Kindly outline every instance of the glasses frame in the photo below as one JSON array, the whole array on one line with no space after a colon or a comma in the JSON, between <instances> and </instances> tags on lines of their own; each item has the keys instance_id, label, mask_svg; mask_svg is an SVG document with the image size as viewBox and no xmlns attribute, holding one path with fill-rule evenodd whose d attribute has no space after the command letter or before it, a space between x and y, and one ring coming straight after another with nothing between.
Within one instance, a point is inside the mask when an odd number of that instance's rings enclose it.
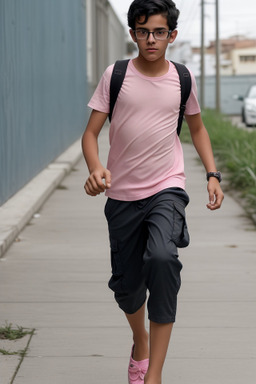
<instances>
[{"instance_id":1,"label":"glasses frame","mask_svg":"<svg viewBox=\"0 0 256 384\"><path fill-rule=\"evenodd\" d=\"M165 30L153 31L149 31L145 29L141 28L139 28L136 30L133 30L133 32L137 40L142 40L140 41L148 40L151 33L154 39L159 41L163 41L169 38L171 34L174 31L172 30L168 30L170 31ZM156 38L155 33L157 33L158 32L166 32L168 33L166 38L162 39ZM146 32L147 34L146 38L138 38L137 36L137 30L138 30L142 30Z\"/></svg>"}]
</instances>

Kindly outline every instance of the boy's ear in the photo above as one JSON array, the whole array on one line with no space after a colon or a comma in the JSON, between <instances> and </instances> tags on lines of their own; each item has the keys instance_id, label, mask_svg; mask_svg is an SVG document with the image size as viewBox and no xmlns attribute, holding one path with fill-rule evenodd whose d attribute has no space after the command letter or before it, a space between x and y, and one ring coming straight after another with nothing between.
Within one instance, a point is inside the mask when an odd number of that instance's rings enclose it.
<instances>
[{"instance_id":1,"label":"boy's ear","mask_svg":"<svg viewBox=\"0 0 256 384\"><path fill-rule=\"evenodd\" d=\"M175 30L171 33L169 40L169 43L173 43L175 40L177 36L178 32L179 31Z\"/></svg>"},{"instance_id":2,"label":"boy's ear","mask_svg":"<svg viewBox=\"0 0 256 384\"><path fill-rule=\"evenodd\" d=\"M129 32L132 39L135 43L137 42L136 37L132 29L130 29Z\"/></svg>"}]
</instances>

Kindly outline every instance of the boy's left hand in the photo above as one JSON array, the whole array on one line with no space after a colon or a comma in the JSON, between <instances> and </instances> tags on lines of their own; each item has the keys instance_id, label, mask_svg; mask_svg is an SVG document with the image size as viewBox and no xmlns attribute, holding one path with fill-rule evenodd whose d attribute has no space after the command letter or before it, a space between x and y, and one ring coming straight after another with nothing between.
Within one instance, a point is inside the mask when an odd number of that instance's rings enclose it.
<instances>
[{"instance_id":1,"label":"boy's left hand","mask_svg":"<svg viewBox=\"0 0 256 384\"><path fill-rule=\"evenodd\" d=\"M219 182L216 178L212 177L209 180L207 188L209 195L209 203L207 204L207 208L211 210L215 210L220 208L223 200L224 199L224 195L220 186Z\"/></svg>"}]
</instances>

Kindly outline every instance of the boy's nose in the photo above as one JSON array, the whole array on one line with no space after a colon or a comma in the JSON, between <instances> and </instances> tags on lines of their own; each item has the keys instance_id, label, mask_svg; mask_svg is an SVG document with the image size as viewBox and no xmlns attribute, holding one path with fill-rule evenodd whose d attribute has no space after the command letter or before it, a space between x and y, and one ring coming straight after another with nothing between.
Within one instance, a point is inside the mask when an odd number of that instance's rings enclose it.
<instances>
[{"instance_id":1,"label":"boy's nose","mask_svg":"<svg viewBox=\"0 0 256 384\"><path fill-rule=\"evenodd\" d=\"M152 32L149 32L148 39L146 39L150 42L155 42L155 38Z\"/></svg>"}]
</instances>

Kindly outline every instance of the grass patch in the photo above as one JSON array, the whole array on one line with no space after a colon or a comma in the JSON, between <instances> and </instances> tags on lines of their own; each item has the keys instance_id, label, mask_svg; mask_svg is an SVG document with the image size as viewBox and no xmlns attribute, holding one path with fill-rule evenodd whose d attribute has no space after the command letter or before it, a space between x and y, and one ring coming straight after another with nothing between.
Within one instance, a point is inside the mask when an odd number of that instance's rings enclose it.
<instances>
[{"instance_id":1,"label":"grass patch","mask_svg":"<svg viewBox=\"0 0 256 384\"><path fill-rule=\"evenodd\" d=\"M18 355L19 357L19 362L11 379L10 384L13 384L17 374L24 359L26 355L32 338L35 332L35 329L30 329L17 326L16 328L13 328L11 323L6 323L4 327L0 327L0 342L1 340L5 340L14 341L20 339L27 335L31 335L30 336L26 344L26 345L25 349L17 351L11 351L4 349L0 349L0 354L1 354L5 356L11 356ZM12 343L13 345L16 343Z\"/></svg>"},{"instance_id":2,"label":"grass patch","mask_svg":"<svg viewBox=\"0 0 256 384\"><path fill-rule=\"evenodd\" d=\"M0 352L2 355L9 356L17 355L22 356L25 354L25 350L17 351L9 351L2 349L0 349Z\"/></svg>"},{"instance_id":3,"label":"grass patch","mask_svg":"<svg viewBox=\"0 0 256 384\"><path fill-rule=\"evenodd\" d=\"M219 169L225 172L228 183L228 189L237 191L243 197L247 207L254 215L256 212L256 130L251 132L238 128L230 122L230 121L226 116L219 114L212 110L204 110L202 113L202 117L210 137L217 165ZM191 142L189 131L185 123L181 133L181 140L184 142Z\"/></svg>"},{"instance_id":4,"label":"grass patch","mask_svg":"<svg viewBox=\"0 0 256 384\"><path fill-rule=\"evenodd\" d=\"M33 332L33 330L29 330L22 327L13 328L11 322L10 324L6 323L7 324L3 327L0 327L0 339L11 340L16 340L21 338L29 334L31 335Z\"/></svg>"}]
</instances>

